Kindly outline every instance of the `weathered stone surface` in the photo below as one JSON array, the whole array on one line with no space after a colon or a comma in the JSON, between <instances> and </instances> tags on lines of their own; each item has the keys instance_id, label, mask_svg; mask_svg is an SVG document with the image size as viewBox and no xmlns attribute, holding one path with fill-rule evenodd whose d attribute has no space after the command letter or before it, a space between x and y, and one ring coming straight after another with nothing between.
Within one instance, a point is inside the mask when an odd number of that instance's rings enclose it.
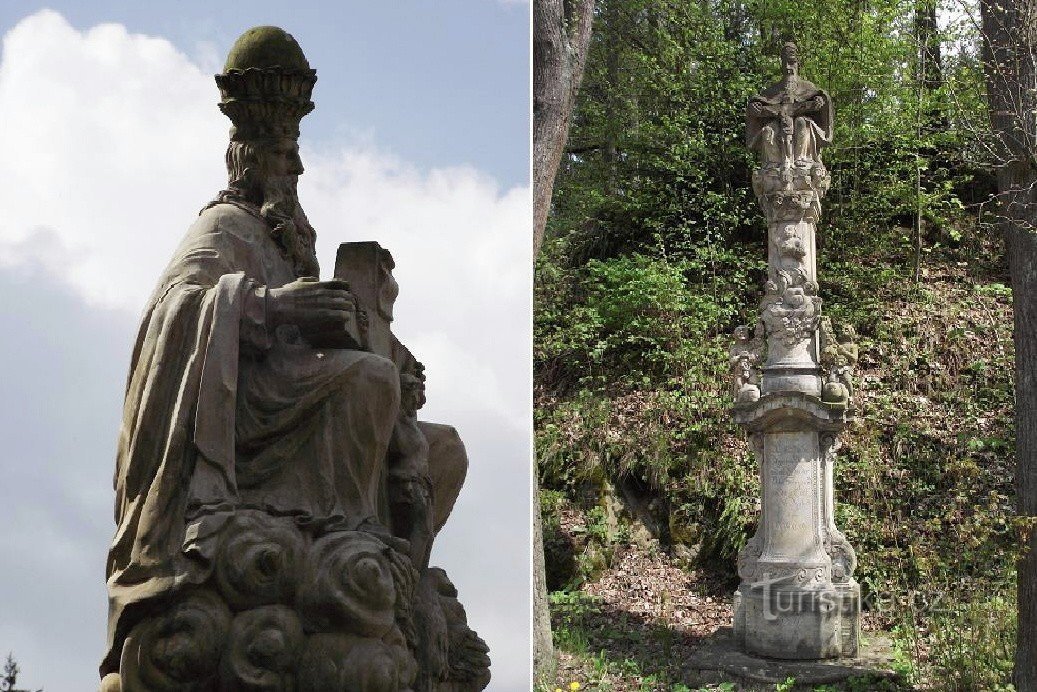
<instances>
[{"instance_id":1,"label":"weathered stone surface","mask_svg":"<svg viewBox=\"0 0 1037 692\"><path fill-rule=\"evenodd\" d=\"M139 622L126 639L121 652L120 676L123 690L148 690L158 692L181 690L216 690L216 676L231 618L229 610L217 593L206 590L197 590L182 595L161 614Z\"/></svg>"},{"instance_id":2,"label":"weathered stone surface","mask_svg":"<svg viewBox=\"0 0 1037 692\"><path fill-rule=\"evenodd\" d=\"M468 469L465 448L454 428L416 419L425 399L423 365L390 331L397 287L391 254L374 242L342 244L333 280L320 281L314 233L297 198L297 179L303 171L296 140L301 118L314 107L310 99L316 76L294 38L274 26L248 30L232 50L224 73L216 76L223 111L233 122L227 154L229 186L204 208L174 255L144 312L130 371L116 466L117 531L108 559L109 647L101 667L103 692L282 690L482 690L490 680L486 645L471 629L446 574L428 565L433 539L448 517Z\"/></svg>"},{"instance_id":3,"label":"weathered stone surface","mask_svg":"<svg viewBox=\"0 0 1037 692\"><path fill-rule=\"evenodd\" d=\"M215 579L220 591L231 608L238 611L265 605L291 602L299 579L304 546L303 536L293 523L258 511L239 511L223 531L223 539L217 555Z\"/></svg>"},{"instance_id":4,"label":"weathered stone surface","mask_svg":"<svg viewBox=\"0 0 1037 692\"><path fill-rule=\"evenodd\" d=\"M304 639L302 624L294 610L286 606L274 605L255 608L238 614L231 625L225 651L222 658L220 672L221 689L239 691L264 691L275 692L291 689L295 675L295 668Z\"/></svg>"},{"instance_id":5,"label":"weathered stone surface","mask_svg":"<svg viewBox=\"0 0 1037 692\"><path fill-rule=\"evenodd\" d=\"M723 680L728 680L732 677L743 683L763 683L757 688L752 686L748 689L773 690L774 683L782 683L791 677L800 685L812 685L833 684L856 679L867 679L874 683L877 679L896 678L891 669L894 657L891 641L883 636L869 637L859 648L856 656L827 661L776 660L746 653L738 643L731 629L723 628L694 651L688 661L688 667L698 671L719 671L723 673Z\"/></svg>"},{"instance_id":6,"label":"weathered stone surface","mask_svg":"<svg viewBox=\"0 0 1037 692\"><path fill-rule=\"evenodd\" d=\"M752 183L768 221L768 277L753 338L745 326L737 329L730 360L735 377L735 420L748 430L761 469L762 513L758 529L737 558L741 583L734 597L734 638L744 650L757 655L789 659L819 659L856 655L859 637L860 592L852 576L857 556L834 522L834 466L837 435L852 415L852 370L858 356L849 327L838 338L830 321L822 316L817 280L815 227L830 179L821 159L821 149L831 141L833 112L830 96L799 76L795 44L787 43L782 52L785 79L750 100L747 113L747 141L763 157Z\"/></svg>"},{"instance_id":7,"label":"weathered stone surface","mask_svg":"<svg viewBox=\"0 0 1037 692\"><path fill-rule=\"evenodd\" d=\"M410 688L416 668L409 656L400 646L380 639L359 637L339 634L318 634L308 639L298 670L297 692L324 692L328 690L342 690L346 692L395 692Z\"/></svg>"}]
</instances>

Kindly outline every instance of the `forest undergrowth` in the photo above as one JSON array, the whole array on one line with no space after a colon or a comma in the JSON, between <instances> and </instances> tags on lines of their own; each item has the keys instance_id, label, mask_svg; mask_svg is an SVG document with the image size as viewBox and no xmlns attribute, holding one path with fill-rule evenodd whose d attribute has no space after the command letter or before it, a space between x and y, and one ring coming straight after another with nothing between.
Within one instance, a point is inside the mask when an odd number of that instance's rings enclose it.
<instances>
[{"instance_id":1,"label":"forest undergrowth","mask_svg":"<svg viewBox=\"0 0 1037 692\"><path fill-rule=\"evenodd\" d=\"M759 512L759 475L744 432L732 422L728 350L735 327L755 322L766 275L766 225L750 185L755 161L744 140L747 98L779 77L777 56L782 40L797 39L803 76L827 91L835 105L835 135L822 156L832 178L817 227L817 265L822 314L855 329L861 357L854 374L856 419L842 434L835 467L836 522L857 551L867 626L893 642L890 663L904 689L1008 690L1015 633L1015 561L1012 300L1003 245L992 214L993 171L976 5L935 0L834 0L820 5L771 0L674 3L667 0L598 0L590 52L552 202L534 282L534 420L548 581L556 642L570 683L605 689L695 689L694 677L672 652L695 646L702 629L726 627L737 553L755 530Z\"/></svg>"},{"instance_id":2,"label":"forest undergrowth","mask_svg":"<svg viewBox=\"0 0 1037 692\"><path fill-rule=\"evenodd\" d=\"M836 520L861 557L855 576L862 585L869 623L896 636L905 681L940 689L996 689L1010 678L1014 584L1011 579L1013 494L1011 298L995 238L978 233L971 244L930 254L917 285L897 256L863 256L841 263L819 260L824 312L857 328L861 356L856 375L856 421L842 434L836 467ZM609 659L606 649L584 646L586 635L569 617L575 606L593 612L595 591L631 543L638 542L646 555L665 553L664 562L683 565L708 603L726 603L736 583L736 552L754 532L759 510L757 469L743 432L730 422L731 400L725 354L730 322L701 323L700 310L685 308L697 298L690 294L674 302L668 313L647 315L662 333L651 334L673 352L672 375L659 385L643 386L648 377L551 392L541 376L536 394L536 426L548 575L560 649L609 660L597 666L628 665L629 658ZM680 277L667 260L656 260L660 282ZM760 289L745 285L739 298L752 305ZM646 584L646 604L664 598ZM662 632L682 629L670 619L661 619ZM628 616L638 593L623 599ZM552 288L541 279L537 299ZM699 604L691 611L708 621Z\"/></svg>"}]
</instances>

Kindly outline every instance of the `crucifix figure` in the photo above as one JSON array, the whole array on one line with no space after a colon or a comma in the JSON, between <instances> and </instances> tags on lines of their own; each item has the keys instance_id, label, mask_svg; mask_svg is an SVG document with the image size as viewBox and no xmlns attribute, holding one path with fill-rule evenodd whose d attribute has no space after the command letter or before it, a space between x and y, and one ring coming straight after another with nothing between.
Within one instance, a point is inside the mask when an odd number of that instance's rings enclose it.
<instances>
[{"instance_id":1,"label":"crucifix figure","mask_svg":"<svg viewBox=\"0 0 1037 692\"><path fill-rule=\"evenodd\" d=\"M807 168L821 163L820 149L832 140L832 111L831 100L826 92L798 75L798 58L796 44L788 41L781 50L784 79L750 99L747 109L747 141L750 148L761 152L764 166L791 170L794 166Z\"/></svg>"}]
</instances>

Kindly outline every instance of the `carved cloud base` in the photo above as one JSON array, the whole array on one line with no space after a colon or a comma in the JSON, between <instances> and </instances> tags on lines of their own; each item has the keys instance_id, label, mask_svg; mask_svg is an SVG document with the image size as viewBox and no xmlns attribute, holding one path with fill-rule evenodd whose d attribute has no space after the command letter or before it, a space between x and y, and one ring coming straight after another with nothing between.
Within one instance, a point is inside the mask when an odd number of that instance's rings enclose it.
<instances>
[{"instance_id":1,"label":"carved cloud base","mask_svg":"<svg viewBox=\"0 0 1037 692\"><path fill-rule=\"evenodd\" d=\"M445 572L434 568L418 572L393 538L361 531L314 527L256 510L240 510L229 516L210 516L189 530L192 552L211 561L211 572L202 583L184 587L167 603L154 604L152 612L138 621L125 639L118 673L106 676L101 685L102 692L225 692L251 690L318 692L333 690L368 692L482 690L489 682L487 646L467 625L465 613Z\"/></svg>"}]
</instances>

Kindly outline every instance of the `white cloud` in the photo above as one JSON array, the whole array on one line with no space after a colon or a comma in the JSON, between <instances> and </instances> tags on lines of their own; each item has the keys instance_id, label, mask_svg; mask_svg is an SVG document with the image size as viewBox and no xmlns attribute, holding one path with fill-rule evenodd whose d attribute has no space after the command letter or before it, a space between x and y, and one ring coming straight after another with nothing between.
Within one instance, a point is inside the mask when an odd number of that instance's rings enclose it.
<instances>
[{"instance_id":1,"label":"white cloud","mask_svg":"<svg viewBox=\"0 0 1037 692\"><path fill-rule=\"evenodd\" d=\"M526 570L530 335L530 208L528 188L501 190L489 176L468 167L421 171L369 143L343 142L316 152L306 145L304 120L302 201L319 234L319 257L328 276L339 241L376 239L394 253L401 292L396 311L397 332L428 367L428 418L455 424L468 444L472 467L460 501L437 546L437 559L458 583L472 622L493 647L495 689L525 689L528 612ZM25 19L5 35L0 70L0 234L0 274L32 276L27 288L46 280L48 292L72 293L62 309L83 311L85 317L56 338L57 357L72 360L94 315L137 315L179 239L196 214L225 182L222 158L229 122L217 111L211 49L195 47L198 59L190 58L164 39L131 34L114 23L79 32L57 13L44 10ZM31 488L8 500L25 503L39 529L37 542L20 535L17 545L37 545L35 561L55 568L71 558L64 541L51 540L59 520L47 525L48 510L60 495ZM80 665L97 657L104 628L103 618L93 628L97 641L62 639L28 621L19 624L30 646L47 646L34 669L53 668L57 651L78 651L73 678L91 674ZM95 463L109 464L115 428L78 422L74 445ZM72 400L86 394L43 367L37 377L20 379ZM133 319L118 319L124 342L108 351L98 345L98 358L117 358L120 363L106 362L104 372L124 370ZM83 461L54 452L46 463L66 495L78 491L62 474ZM99 377L89 380L90 401L118 401L123 381ZM110 521L110 498L92 491L79 493L81 510ZM78 414L40 404L38 435ZM30 309L2 315L16 329L59 329L32 323ZM104 610L93 602L81 615L86 623ZM94 549L102 551L111 534L101 529ZM507 581L483 569L508 566ZM0 363L0 380L6 379L3 368L20 367L15 361ZM33 301L37 292L26 289L19 301ZM4 423L0 421L0 435L18 435ZM33 653L26 650L22 666L29 671ZM26 588L0 579L0 588ZM111 477L109 465L92 477ZM54 620L53 614L39 613L39 622ZM47 689L60 692L62 685L43 682ZM479 536L490 525L495 535ZM0 545L12 543L0 532ZM476 550L481 558L465 561Z\"/></svg>"},{"instance_id":2,"label":"white cloud","mask_svg":"<svg viewBox=\"0 0 1037 692\"><path fill-rule=\"evenodd\" d=\"M211 78L165 40L128 34L122 26L105 24L80 33L53 11L42 11L22 21L5 36L0 78L0 179L14 182L0 188L0 263L26 259L24 244L17 255L13 247L41 226L50 229L70 253L61 269L67 280L93 304L139 310L175 244L197 210L223 181L222 154L228 128L222 117L212 117L217 93ZM40 257L48 261L50 252L41 252Z\"/></svg>"},{"instance_id":3,"label":"white cloud","mask_svg":"<svg viewBox=\"0 0 1037 692\"><path fill-rule=\"evenodd\" d=\"M318 254L327 275L339 241L376 239L393 253L401 293L396 305L394 325L398 335L429 368L429 413L439 411L444 400L451 403L445 408L476 407L501 413L521 411L524 417L511 423L528 430L526 418L529 374L530 271L529 196L526 187L500 194L493 180L471 168L436 170L425 176L397 159L370 148L343 150L326 155L303 148L307 170L300 182L300 196L318 233Z\"/></svg>"}]
</instances>

